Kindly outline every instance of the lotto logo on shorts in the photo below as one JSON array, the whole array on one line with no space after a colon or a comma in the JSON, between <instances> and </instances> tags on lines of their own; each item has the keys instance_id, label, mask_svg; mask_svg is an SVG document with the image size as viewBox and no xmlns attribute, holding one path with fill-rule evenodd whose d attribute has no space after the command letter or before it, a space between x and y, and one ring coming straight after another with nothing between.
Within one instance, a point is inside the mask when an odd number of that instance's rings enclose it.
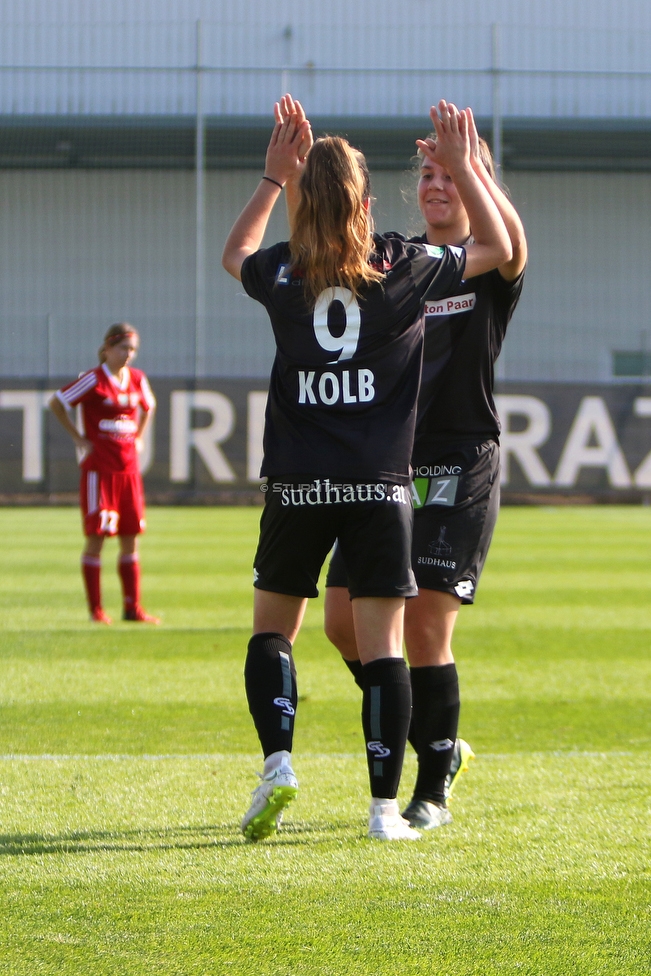
<instances>
[{"instance_id":1,"label":"lotto logo on shorts","mask_svg":"<svg viewBox=\"0 0 651 976\"><path fill-rule=\"evenodd\" d=\"M281 502L283 506L318 506L322 505L379 502L395 503L407 506L409 503L408 488L401 485L390 485L383 483L334 483L326 479L316 479L313 483L297 484L274 483L272 490L281 494Z\"/></svg>"},{"instance_id":2,"label":"lotto logo on shorts","mask_svg":"<svg viewBox=\"0 0 651 976\"><path fill-rule=\"evenodd\" d=\"M454 588L457 595L461 598L470 597L474 591L474 585L473 580L465 579L456 584Z\"/></svg>"}]
</instances>

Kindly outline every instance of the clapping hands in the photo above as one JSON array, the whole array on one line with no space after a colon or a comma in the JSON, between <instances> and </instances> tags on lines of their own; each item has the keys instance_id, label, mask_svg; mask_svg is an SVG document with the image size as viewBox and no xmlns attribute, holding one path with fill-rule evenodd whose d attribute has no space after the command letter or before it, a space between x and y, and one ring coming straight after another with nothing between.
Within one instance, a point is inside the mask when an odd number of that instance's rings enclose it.
<instances>
[{"instance_id":1,"label":"clapping hands","mask_svg":"<svg viewBox=\"0 0 651 976\"><path fill-rule=\"evenodd\" d=\"M416 140L416 144L426 157L440 165L451 174L456 170L470 163L471 151L471 133L473 129L476 138L476 131L472 117L467 110L459 111L455 105L442 99L437 106L432 106L430 113L437 139Z\"/></svg>"},{"instance_id":2,"label":"clapping hands","mask_svg":"<svg viewBox=\"0 0 651 976\"><path fill-rule=\"evenodd\" d=\"M294 100L290 94L286 94L274 106L275 125L266 155L265 175L279 183L283 184L300 176L306 156L313 143L311 127L300 102Z\"/></svg>"}]
</instances>

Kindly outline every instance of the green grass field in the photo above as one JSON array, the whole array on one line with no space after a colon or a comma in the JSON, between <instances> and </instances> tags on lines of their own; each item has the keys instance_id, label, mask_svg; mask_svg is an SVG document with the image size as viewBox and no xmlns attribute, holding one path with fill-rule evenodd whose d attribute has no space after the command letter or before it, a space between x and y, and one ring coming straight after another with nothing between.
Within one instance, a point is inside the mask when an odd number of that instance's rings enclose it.
<instances>
[{"instance_id":1,"label":"green grass field","mask_svg":"<svg viewBox=\"0 0 651 976\"><path fill-rule=\"evenodd\" d=\"M81 544L78 513L71 509L0 510L0 689L0 973L4 976L152 976L349 976L571 976L640 976L651 971L651 661L651 512L647 508L503 509L476 606L461 611L455 646L462 685L462 732L478 755L455 794L454 822L414 844L383 845L366 840L367 788L358 691L321 631L321 601L313 601L295 648L301 694L294 753L301 790L278 837L258 845L245 845L237 828L262 763L244 698L242 670L251 617L251 569L258 509L151 509L143 551L145 606L164 618L160 629L120 623L107 629L87 624L77 563ZM106 610L119 615L114 543L108 542L103 560ZM400 795L407 801L415 769L409 756Z\"/></svg>"}]
</instances>

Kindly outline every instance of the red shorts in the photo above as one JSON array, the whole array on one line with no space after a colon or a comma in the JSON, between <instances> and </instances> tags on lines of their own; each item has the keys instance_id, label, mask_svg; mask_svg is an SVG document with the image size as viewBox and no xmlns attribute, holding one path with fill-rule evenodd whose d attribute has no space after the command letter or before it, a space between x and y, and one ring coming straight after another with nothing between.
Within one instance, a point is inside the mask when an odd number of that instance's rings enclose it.
<instances>
[{"instance_id":1,"label":"red shorts","mask_svg":"<svg viewBox=\"0 0 651 976\"><path fill-rule=\"evenodd\" d=\"M121 536L141 534L145 528L145 512L143 482L139 472L125 473L102 473L91 470L84 470L81 475L80 492L80 501L85 535Z\"/></svg>"}]
</instances>

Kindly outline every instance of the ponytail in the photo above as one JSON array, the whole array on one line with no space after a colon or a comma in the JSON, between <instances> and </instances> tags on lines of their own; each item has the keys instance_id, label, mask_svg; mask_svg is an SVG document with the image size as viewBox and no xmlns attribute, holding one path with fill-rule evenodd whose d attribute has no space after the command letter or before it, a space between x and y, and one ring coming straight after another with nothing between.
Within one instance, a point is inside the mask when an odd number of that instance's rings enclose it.
<instances>
[{"instance_id":1,"label":"ponytail","mask_svg":"<svg viewBox=\"0 0 651 976\"><path fill-rule=\"evenodd\" d=\"M371 266L370 261L373 251L373 222L368 210L369 178L364 156L340 137L325 137L317 140L308 154L300 182L300 198L294 221L294 229L289 244L293 268L300 269L306 300L312 304L325 289L336 287L348 289L356 299L362 286L383 280L383 275Z\"/></svg>"}]
</instances>

